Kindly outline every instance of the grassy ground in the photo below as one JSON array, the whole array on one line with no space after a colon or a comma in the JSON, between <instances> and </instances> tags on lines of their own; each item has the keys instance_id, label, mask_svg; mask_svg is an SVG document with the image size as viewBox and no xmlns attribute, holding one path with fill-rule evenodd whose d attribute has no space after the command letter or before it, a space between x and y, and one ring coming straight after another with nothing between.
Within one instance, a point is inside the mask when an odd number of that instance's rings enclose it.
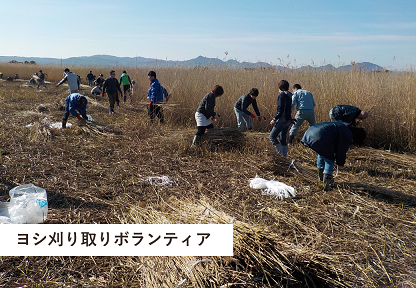
<instances>
[{"instance_id":1,"label":"grassy ground","mask_svg":"<svg viewBox=\"0 0 416 288\"><path fill-rule=\"evenodd\" d=\"M297 143L290 147L288 160L276 155L268 139L267 125L258 123L253 133L240 133L230 128L233 115L219 123L216 130L207 134L201 148L191 149L190 144L196 131L192 117L195 107L188 111L179 97L172 97L172 106L166 106L166 125L149 126L143 90L131 103L121 103L114 116L108 115L106 98L89 98L88 112L100 125L79 125L74 116L68 121L75 125L66 130L50 129L44 121L61 122L67 89L63 86L40 91L24 85L25 81L0 82L0 156L0 196L2 201L8 200L8 190L17 185L32 183L47 190L49 206L47 223L229 223L234 220L234 257L210 257L213 262L195 266L192 274L187 274L189 262L202 259L198 257L0 257L0 287L175 287L183 279L188 279L181 287L416 287L416 185L415 156L367 147L350 149L345 167L337 176L335 190L324 192L315 175L315 153ZM298 197L277 201L249 187L249 180L256 175L266 179L274 179L296 188ZM172 176L179 180L178 186L156 187L140 180L143 176ZM224 110L226 98L216 105ZM290 159L294 159L295 169L290 166ZM171 86L174 80L164 79ZM85 88L83 94L88 95L89 88Z\"/></svg>"}]
</instances>

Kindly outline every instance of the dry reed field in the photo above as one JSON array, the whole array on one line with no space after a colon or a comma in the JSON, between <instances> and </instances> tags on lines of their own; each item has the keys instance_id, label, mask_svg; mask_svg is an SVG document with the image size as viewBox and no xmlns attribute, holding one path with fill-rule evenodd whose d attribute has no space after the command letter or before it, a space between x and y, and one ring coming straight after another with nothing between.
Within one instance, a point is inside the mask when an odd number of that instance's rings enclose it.
<instances>
[{"instance_id":1,"label":"dry reed field","mask_svg":"<svg viewBox=\"0 0 416 288\"><path fill-rule=\"evenodd\" d=\"M416 157L412 154L416 147L414 120L416 78L414 73L329 72L325 71L294 72L259 69L235 70L226 67L206 69L156 69L158 78L172 95L165 109L166 124L150 125L147 114L145 93L149 85L146 69L126 68L130 77L139 83L140 91L131 102L121 103L116 115L109 115L107 97L90 97L88 86L82 86L81 93L89 97L87 112L96 122L80 123L75 117L69 117L71 127L64 130L50 128L47 122L61 122L64 100L68 93L66 85L55 87L63 72L61 67L0 64L0 70L6 77L18 73L22 80L10 82L0 81L0 201L8 201L8 190L18 185L32 183L45 189L48 194L49 214L45 224L91 224L234 223L234 257L1 257L0 258L0 286L5 287L378 287L416 287ZM338 171L335 189L325 192L317 179L315 164L316 154L297 142L290 146L287 159L277 155L268 139L270 128L268 122L276 111L277 83L281 79L300 84L315 95L317 122L328 121L328 110L337 104L351 104L370 111L370 117L361 123L368 135L365 147L350 149L344 169ZM200 100L216 84L223 85L225 92L217 101L216 110L221 116L214 129L206 134L200 147L189 148L196 130L194 113ZM266 121L254 122L254 132L237 132L233 106L235 101L253 87L259 88L259 108ZM278 200L249 187L249 179L257 175L266 179L274 179L296 188L297 197ZM28 78L40 69L48 74L48 89L36 89L25 84ZM149 176L169 176L177 179L176 186L155 186L140 180ZM107 76L110 69L97 67L68 67L84 78L89 71ZM206 258L213 261L198 264L188 273L190 263ZM118 78L124 68L115 67ZM305 130L298 131L299 137Z\"/></svg>"}]
</instances>

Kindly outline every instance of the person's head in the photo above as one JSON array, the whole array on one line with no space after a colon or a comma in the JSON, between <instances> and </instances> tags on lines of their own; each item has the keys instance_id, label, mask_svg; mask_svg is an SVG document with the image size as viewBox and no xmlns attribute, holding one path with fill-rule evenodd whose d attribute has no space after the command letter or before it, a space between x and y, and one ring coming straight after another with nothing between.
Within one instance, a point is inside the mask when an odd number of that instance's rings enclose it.
<instances>
[{"instance_id":1,"label":"person's head","mask_svg":"<svg viewBox=\"0 0 416 288\"><path fill-rule=\"evenodd\" d=\"M81 107L85 107L87 100L85 96L80 96L78 99L78 103L79 103Z\"/></svg>"},{"instance_id":2,"label":"person's head","mask_svg":"<svg viewBox=\"0 0 416 288\"><path fill-rule=\"evenodd\" d=\"M124 70L122 73L126 74L127 72Z\"/></svg>"},{"instance_id":3,"label":"person's head","mask_svg":"<svg viewBox=\"0 0 416 288\"><path fill-rule=\"evenodd\" d=\"M111 78L115 78L116 73L115 72L114 70L111 70L110 73Z\"/></svg>"},{"instance_id":4,"label":"person's head","mask_svg":"<svg viewBox=\"0 0 416 288\"><path fill-rule=\"evenodd\" d=\"M66 73L70 72L70 69L69 68L65 68L64 71Z\"/></svg>"},{"instance_id":5,"label":"person's head","mask_svg":"<svg viewBox=\"0 0 416 288\"><path fill-rule=\"evenodd\" d=\"M40 73L42 73L42 70L39 70Z\"/></svg>"},{"instance_id":6,"label":"person's head","mask_svg":"<svg viewBox=\"0 0 416 288\"><path fill-rule=\"evenodd\" d=\"M363 120L367 118L368 116L368 112L364 111L360 111L362 112L358 115L358 119Z\"/></svg>"},{"instance_id":7,"label":"person's head","mask_svg":"<svg viewBox=\"0 0 416 288\"><path fill-rule=\"evenodd\" d=\"M154 71L149 71L148 73L148 77L150 81L154 81L152 80L156 79L156 72Z\"/></svg>"},{"instance_id":8,"label":"person's head","mask_svg":"<svg viewBox=\"0 0 416 288\"><path fill-rule=\"evenodd\" d=\"M290 86L288 81L284 80L281 80L278 85L279 90L282 91L287 91L289 90L289 86Z\"/></svg>"},{"instance_id":9,"label":"person's head","mask_svg":"<svg viewBox=\"0 0 416 288\"><path fill-rule=\"evenodd\" d=\"M354 126L350 127L350 128L353 135L353 144L359 146L363 144L366 137L366 133L364 129L360 127L355 127Z\"/></svg>"},{"instance_id":10,"label":"person's head","mask_svg":"<svg viewBox=\"0 0 416 288\"><path fill-rule=\"evenodd\" d=\"M92 71L89 71L89 73L92 73Z\"/></svg>"},{"instance_id":11,"label":"person's head","mask_svg":"<svg viewBox=\"0 0 416 288\"><path fill-rule=\"evenodd\" d=\"M255 99L258 95L259 93L258 89L256 88L252 88L249 93L250 93L251 97Z\"/></svg>"},{"instance_id":12,"label":"person's head","mask_svg":"<svg viewBox=\"0 0 416 288\"><path fill-rule=\"evenodd\" d=\"M223 95L224 91L222 87L220 85L216 85L212 88L211 92L215 97L219 97L219 96Z\"/></svg>"},{"instance_id":13,"label":"person's head","mask_svg":"<svg viewBox=\"0 0 416 288\"><path fill-rule=\"evenodd\" d=\"M301 85L299 84L294 84L293 87L293 91L297 91L298 89L302 89Z\"/></svg>"},{"instance_id":14,"label":"person's head","mask_svg":"<svg viewBox=\"0 0 416 288\"><path fill-rule=\"evenodd\" d=\"M103 77L103 74L100 74L99 77Z\"/></svg>"}]
</instances>

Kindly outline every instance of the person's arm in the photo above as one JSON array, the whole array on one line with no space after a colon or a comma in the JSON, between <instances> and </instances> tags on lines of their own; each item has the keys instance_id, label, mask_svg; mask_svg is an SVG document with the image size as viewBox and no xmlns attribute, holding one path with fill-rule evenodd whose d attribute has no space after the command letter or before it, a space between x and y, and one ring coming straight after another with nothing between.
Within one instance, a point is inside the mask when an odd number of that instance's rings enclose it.
<instances>
[{"instance_id":1,"label":"person's arm","mask_svg":"<svg viewBox=\"0 0 416 288\"><path fill-rule=\"evenodd\" d=\"M346 159L346 154L349 149L350 145L352 141L352 137L348 127L344 126L344 127L340 126L338 129L338 142L335 151L335 156L336 164L339 166L344 166Z\"/></svg>"},{"instance_id":2,"label":"person's arm","mask_svg":"<svg viewBox=\"0 0 416 288\"><path fill-rule=\"evenodd\" d=\"M292 108L297 105L298 101L298 93L294 92L292 96L292 102L291 106Z\"/></svg>"},{"instance_id":3,"label":"person's arm","mask_svg":"<svg viewBox=\"0 0 416 288\"><path fill-rule=\"evenodd\" d=\"M75 103L73 103L73 101L77 101L76 99L72 101L69 101L68 105L68 109L71 114L76 117L78 116L78 113L75 108Z\"/></svg>"},{"instance_id":4,"label":"person's arm","mask_svg":"<svg viewBox=\"0 0 416 288\"><path fill-rule=\"evenodd\" d=\"M161 85L163 95L166 100L166 103L169 99L169 95L167 89L162 86Z\"/></svg>"},{"instance_id":5,"label":"person's arm","mask_svg":"<svg viewBox=\"0 0 416 288\"><path fill-rule=\"evenodd\" d=\"M105 93L106 89L108 84L107 81L104 81L102 93Z\"/></svg>"},{"instance_id":6,"label":"person's arm","mask_svg":"<svg viewBox=\"0 0 416 288\"><path fill-rule=\"evenodd\" d=\"M260 117L260 111L259 111L256 99L253 99L252 104L254 110L257 116Z\"/></svg>"},{"instance_id":7,"label":"person's arm","mask_svg":"<svg viewBox=\"0 0 416 288\"><path fill-rule=\"evenodd\" d=\"M57 86L58 86L62 84L66 81L67 81L67 75L56 85Z\"/></svg>"},{"instance_id":8,"label":"person's arm","mask_svg":"<svg viewBox=\"0 0 416 288\"><path fill-rule=\"evenodd\" d=\"M277 112L273 119L276 123L284 113L284 108L285 106L284 99L283 95L279 95L278 99L278 103Z\"/></svg>"},{"instance_id":9,"label":"person's arm","mask_svg":"<svg viewBox=\"0 0 416 288\"><path fill-rule=\"evenodd\" d=\"M207 118L211 117L215 117L216 116L216 112L214 111L215 105L215 96L212 94L210 94L207 98L205 104L205 110L208 116Z\"/></svg>"},{"instance_id":10,"label":"person's arm","mask_svg":"<svg viewBox=\"0 0 416 288\"><path fill-rule=\"evenodd\" d=\"M86 116L85 118L87 111L86 113L86 109L88 101L89 100L86 100L85 105L85 106L80 109L80 113L83 117L85 120Z\"/></svg>"},{"instance_id":11,"label":"person's arm","mask_svg":"<svg viewBox=\"0 0 416 288\"><path fill-rule=\"evenodd\" d=\"M251 103L249 97L251 98L250 94L249 96L245 95L242 99L241 108L241 112L242 110L245 114L249 115L253 114L251 112L247 110L248 107Z\"/></svg>"},{"instance_id":12,"label":"person's arm","mask_svg":"<svg viewBox=\"0 0 416 288\"><path fill-rule=\"evenodd\" d=\"M120 88L120 85L117 79L114 78L116 82L116 85L117 89L121 95L122 94L123 94Z\"/></svg>"}]
</instances>

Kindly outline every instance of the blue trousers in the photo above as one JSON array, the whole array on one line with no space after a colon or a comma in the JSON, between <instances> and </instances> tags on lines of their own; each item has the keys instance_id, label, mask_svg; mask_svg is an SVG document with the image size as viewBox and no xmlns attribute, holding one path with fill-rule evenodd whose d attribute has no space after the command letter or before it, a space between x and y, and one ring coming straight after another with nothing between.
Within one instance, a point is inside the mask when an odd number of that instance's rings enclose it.
<instances>
[{"instance_id":1,"label":"blue trousers","mask_svg":"<svg viewBox=\"0 0 416 288\"><path fill-rule=\"evenodd\" d=\"M324 169L324 172L322 173L331 175L333 174L334 166L334 160L332 160L325 158L318 154L317 161L317 168L322 169Z\"/></svg>"},{"instance_id":2,"label":"blue trousers","mask_svg":"<svg viewBox=\"0 0 416 288\"><path fill-rule=\"evenodd\" d=\"M283 120L279 119L279 121L275 123L275 124L270 134L269 139L275 147L279 145L280 144L283 146L287 146L287 134L291 123L291 119L289 120ZM277 138L279 135L280 141Z\"/></svg>"},{"instance_id":3,"label":"blue trousers","mask_svg":"<svg viewBox=\"0 0 416 288\"><path fill-rule=\"evenodd\" d=\"M245 122L247 129L253 129L252 122L250 115L248 115L241 110L240 110L235 107L234 106L234 110L237 118L238 129L241 131L244 131L244 126L243 121Z\"/></svg>"}]
</instances>

